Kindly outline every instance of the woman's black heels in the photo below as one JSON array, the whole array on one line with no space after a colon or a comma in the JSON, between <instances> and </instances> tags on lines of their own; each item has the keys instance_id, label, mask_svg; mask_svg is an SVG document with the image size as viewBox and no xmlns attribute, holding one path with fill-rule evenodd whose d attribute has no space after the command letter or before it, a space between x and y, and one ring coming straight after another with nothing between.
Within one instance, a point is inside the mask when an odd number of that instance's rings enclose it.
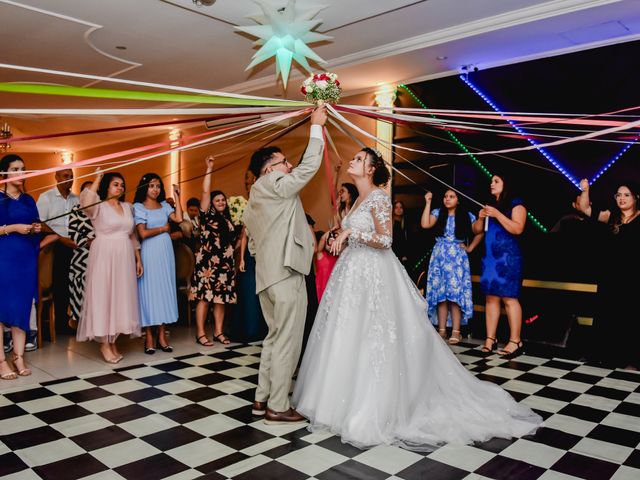
<instances>
[{"instance_id":1,"label":"woman's black heels","mask_svg":"<svg viewBox=\"0 0 640 480\"><path fill-rule=\"evenodd\" d=\"M157 344L159 349L166 353L170 353L173 352L173 348L172 346L168 344L164 346L162 344L160 341L160 335L158 335L157 340ZM164 340L166 341L166 335Z\"/></svg>"},{"instance_id":2,"label":"woman's black heels","mask_svg":"<svg viewBox=\"0 0 640 480\"><path fill-rule=\"evenodd\" d=\"M150 328L146 328L144 332L144 345L143 350L145 354L150 355L156 354L155 353L156 349L155 348L152 332ZM149 342L151 342L151 346L147 346Z\"/></svg>"},{"instance_id":3,"label":"woman's black heels","mask_svg":"<svg viewBox=\"0 0 640 480\"><path fill-rule=\"evenodd\" d=\"M522 341L523 340L518 341L518 342L511 340L510 339L508 343L512 343L516 345L517 347L514 351L510 352L503 350L501 351L506 353L500 353L499 351L500 357L500 358L507 359L512 359L524 353L524 345Z\"/></svg>"},{"instance_id":4,"label":"woman's black heels","mask_svg":"<svg viewBox=\"0 0 640 480\"><path fill-rule=\"evenodd\" d=\"M491 346L490 348L486 346L483 346L480 351L484 354L487 355L491 354L495 350L497 349L497 342L496 338L488 337L487 338L487 339L492 341Z\"/></svg>"}]
</instances>

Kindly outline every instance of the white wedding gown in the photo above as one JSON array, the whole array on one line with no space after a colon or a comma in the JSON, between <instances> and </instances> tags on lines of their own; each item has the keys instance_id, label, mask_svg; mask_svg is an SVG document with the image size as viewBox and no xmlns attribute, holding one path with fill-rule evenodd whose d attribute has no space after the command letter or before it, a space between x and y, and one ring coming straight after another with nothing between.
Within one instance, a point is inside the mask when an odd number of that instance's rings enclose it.
<instances>
[{"instance_id":1,"label":"white wedding gown","mask_svg":"<svg viewBox=\"0 0 640 480\"><path fill-rule=\"evenodd\" d=\"M495 437L510 438L533 433L543 420L529 408L519 404L498 385L476 379L457 359L428 321L426 303L391 250L391 203L387 194L377 188L344 221L343 227L352 229L348 247L344 250L334 268L322 298L297 379L293 395L293 406L309 419L312 431L329 431L341 436L343 441L364 448L380 444L396 445L415 450L430 451L445 443L466 444Z\"/></svg>"}]
</instances>

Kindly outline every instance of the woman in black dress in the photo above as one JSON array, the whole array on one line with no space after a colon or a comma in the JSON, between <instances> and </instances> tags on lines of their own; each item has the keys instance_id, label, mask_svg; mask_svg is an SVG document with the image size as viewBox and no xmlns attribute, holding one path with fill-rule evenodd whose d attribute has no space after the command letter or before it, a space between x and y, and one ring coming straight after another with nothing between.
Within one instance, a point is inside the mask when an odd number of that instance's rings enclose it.
<instances>
[{"instance_id":1,"label":"woman in black dress","mask_svg":"<svg viewBox=\"0 0 640 480\"><path fill-rule=\"evenodd\" d=\"M597 218L590 205L589 192L589 182L583 179L580 184L582 191L579 201L579 210L607 225L609 232L604 245L600 250L602 265L598 285L599 311L594 323L594 337L596 341L594 348L603 353L617 366L633 370L640 368L640 351L637 346L637 339L640 332L637 309L637 282L640 269L640 213L638 206L640 191L637 185L627 181L619 186L614 195L616 204L611 210L598 211Z\"/></svg>"}]
</instances>

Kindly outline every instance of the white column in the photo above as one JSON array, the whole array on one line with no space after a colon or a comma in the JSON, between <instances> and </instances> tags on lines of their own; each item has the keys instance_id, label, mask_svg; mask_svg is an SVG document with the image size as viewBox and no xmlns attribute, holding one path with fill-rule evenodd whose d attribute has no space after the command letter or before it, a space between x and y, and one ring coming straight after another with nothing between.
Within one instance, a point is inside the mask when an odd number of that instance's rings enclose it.
<instances>
[{"instance_id":1,"label":"white column","mask_svg":"<svg viewBox=\"0 0 640 480\"><path fill-rule=\"evenodd\" d=\"M169 195L172 195L172 185L179 184L181 177L181 151L172 151L170 154L170 185L165 185L165 189ZM179 129L172 129L169 134L169 138L171 142L170 147L174 148L180 145L182 133Z\"/></svg>"},{"instance_id":2,"label":"white column","mask_svg":"<svg viewBox=\"0 0 640 480\"><path fill-rule=\"evenodd\" d=\"M393 154L392 149L388 144L393 142L394 132L394 124L390 122L384 121L376 120L376 137L383 141L388 143L377 142L376 149L381 153L384 160L391 164L393 163ZM377 106L384 108L380 112L392 113L396 96L397 90L395 86L387 85L381 85L378 91L375 92L375 102ZM391 176L386 189L390 194L393 175L393 170L389 168Z\"/></svg>"}]
</instances>

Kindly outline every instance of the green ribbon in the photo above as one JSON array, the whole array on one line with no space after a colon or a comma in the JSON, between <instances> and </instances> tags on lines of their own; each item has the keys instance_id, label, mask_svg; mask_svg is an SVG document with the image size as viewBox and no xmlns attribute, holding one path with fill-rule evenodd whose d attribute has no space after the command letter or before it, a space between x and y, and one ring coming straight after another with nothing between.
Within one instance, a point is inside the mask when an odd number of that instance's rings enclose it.
<instances>
[{"instance_id":1,"label":"green ribbon","mask_svg":"<svg viewBox=\"0 0 640 480\"><path fill-rule=\"evenodd\" d=\"M115 99L163 102L194 103L226 105L288 107L308 107L309 103L303 101L295 102L279 100L265 100L209 95L201 95L122 90L49 85L0 82L0 91L6 92L48 95Z\"/></svg>"}]
</instances>

